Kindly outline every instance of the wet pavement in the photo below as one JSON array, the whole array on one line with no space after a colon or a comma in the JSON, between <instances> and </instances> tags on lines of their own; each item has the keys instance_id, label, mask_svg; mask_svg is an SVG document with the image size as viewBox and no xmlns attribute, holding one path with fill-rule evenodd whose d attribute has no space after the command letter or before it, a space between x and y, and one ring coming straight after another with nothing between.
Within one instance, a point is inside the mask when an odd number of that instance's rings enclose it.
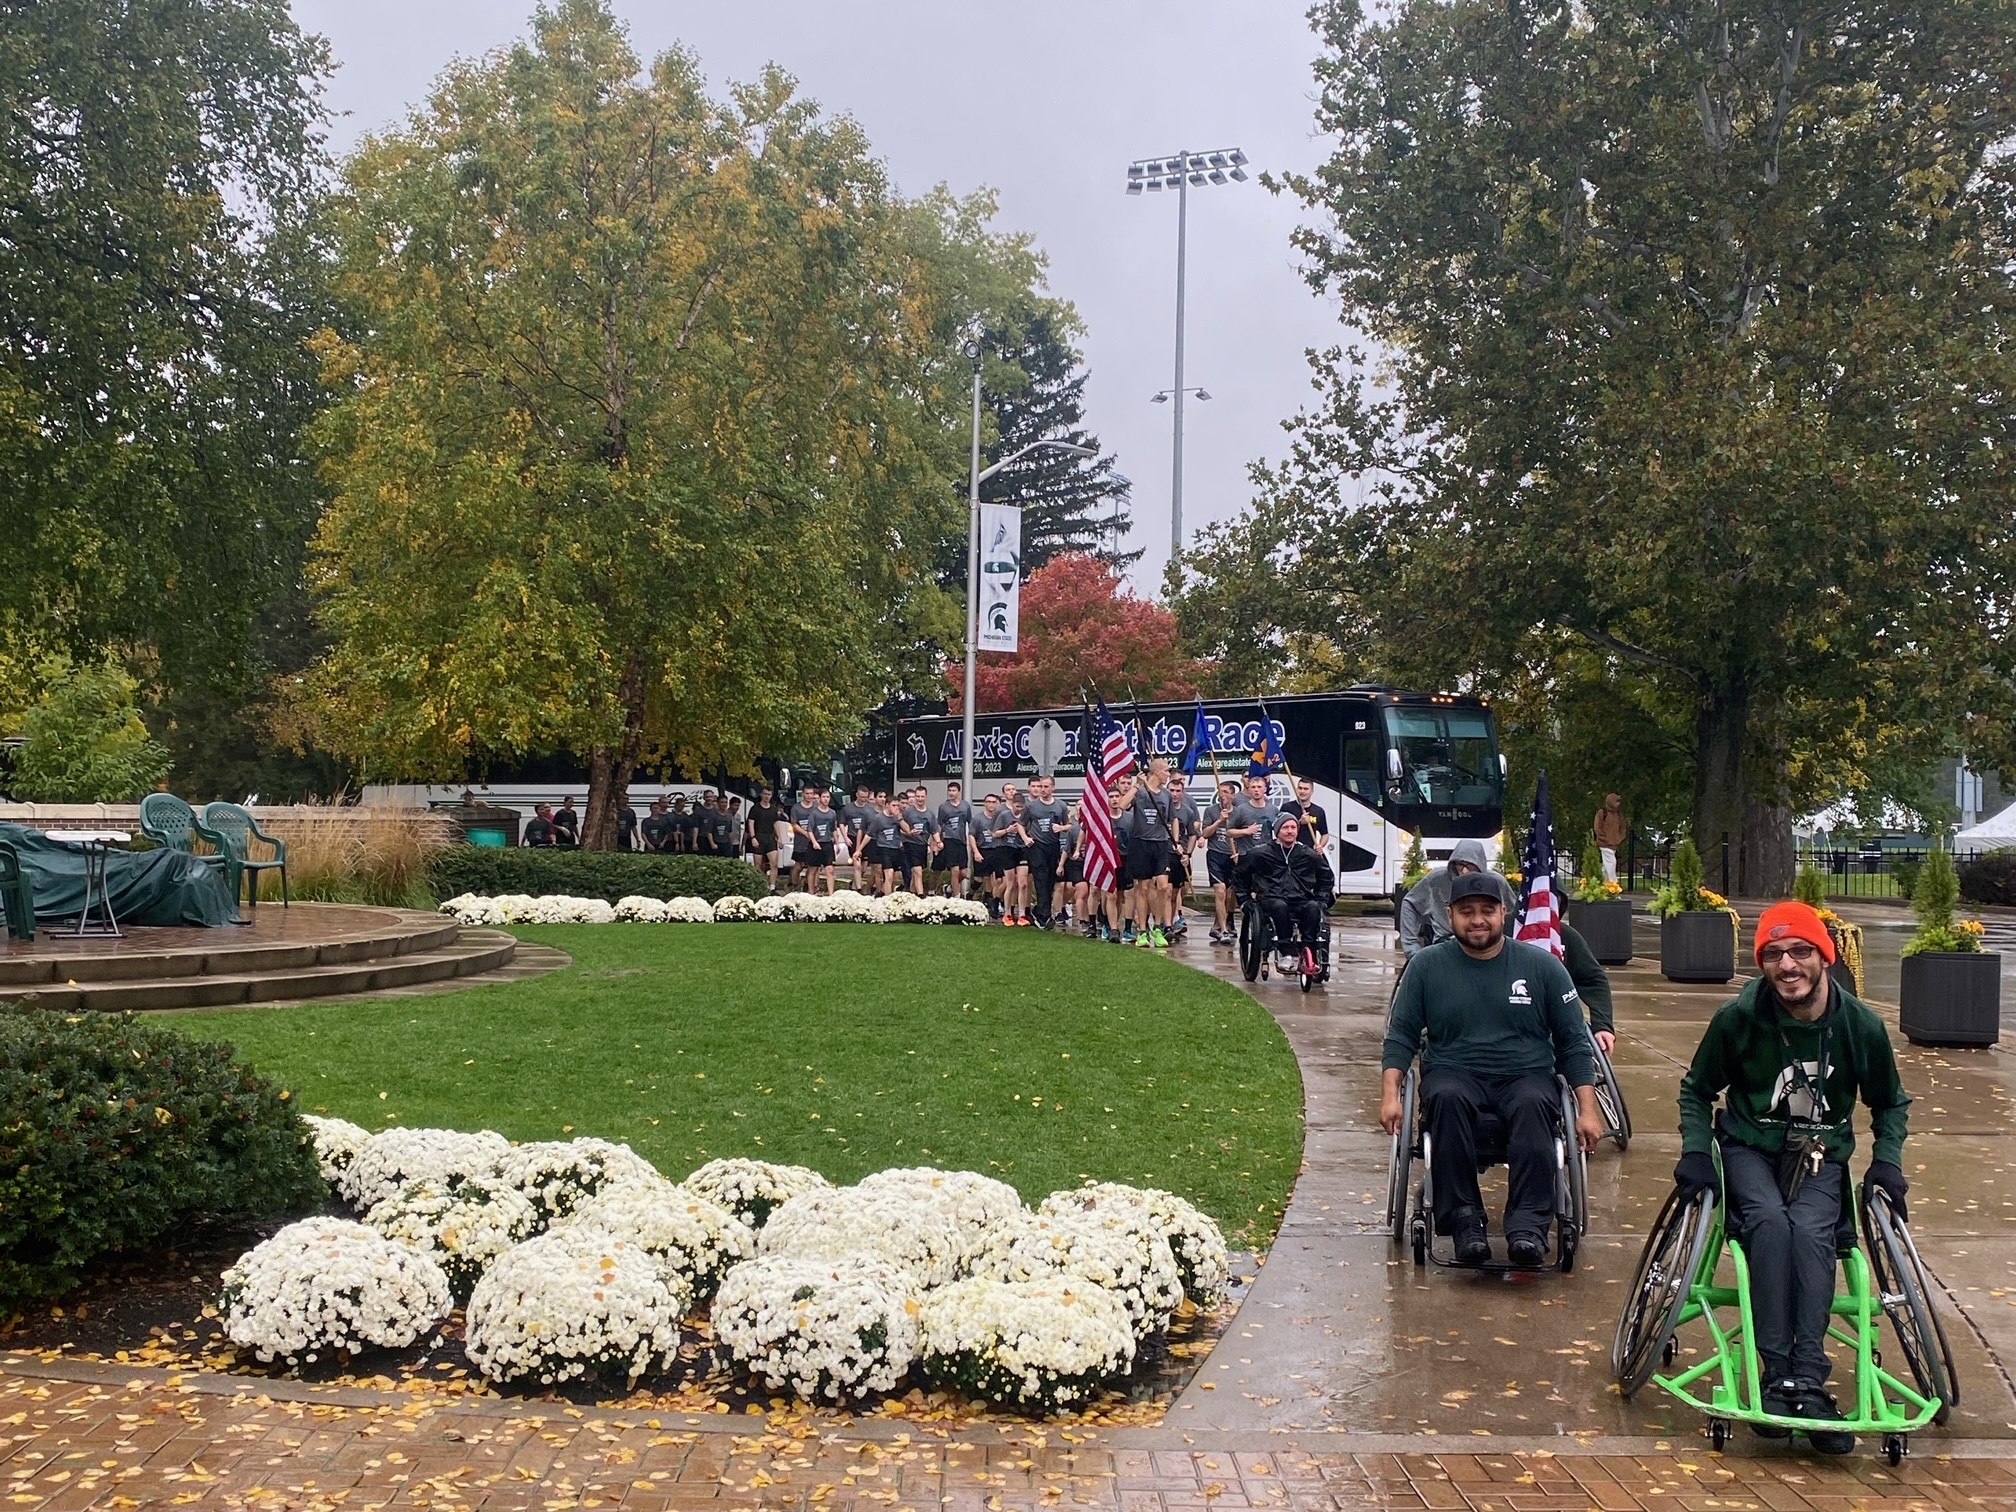
<instances>
[{"instance_id":1,"label":"wet pavement","mask_svg":"<svg viewBox=\"0 0 2016 1512\"><path fill-rule=\"evenodd\" d=\"M1290 982L1255 986L1300 1057L1307 1105L1306 1164L1275 1247L1206 1367L1157 1427L975 1425L854 1418L784 1406L749 1417L633 1411L334 1387L18 1355L0 1358L0 1492L9 1507L59 1512L98 1507L560 1509L588 1507L1028 1512L1081 1505L1113 1512L1185 1512L1244 1507L1499 1512L2016 1512L2016 1399L2004 1361L2016 1362L2016 1187L2010 1173L2013 1061L2008 1051L1935 1052L1899 1045L1905 1082L1917 1099L1908 1154L1914 1233L1951 1307L1964 1402L1948 1429L1921 1432L1902 1468L1887 1468L1869 1442L1845 1460L1739 1435L1725 1454L1709 1450L1699 1421L1649 1389L1625 1404L1609 1384L1608 1343L1645 1227L1666 1193L1678 1146L1674 1089L1702 1026L1729 989L1667 985L1648 958L1616 971L1619 1074L1639 1132L1623 1155L1607 1144L1590 1161L1591 1233L1574 1274L1503 1278L1416 1267L1382 1230L1388 1141L1374 1127L1383 1018L1398 960L1385 922L1339 922L1333 982L1306 997ZM1870 929L1870 997L1894 1024L1895 953L1905 931ZM1176 948L1177 957L1237 982L1232 956L1199 942ZM2016 960L2016 930L1998 920L1990 939Z\"/></svg>"},{"instance_id":2,"label":"wet pavement","mask_svg":"<svg viewBox=\"0 0 2016 1512\"><path fill-rule=\"evenodd\" d=\"M1665 1437L1698 1432L1698 1418L1651 1387L1627 1403L1610 1386L1609 1345L1643 1235L1668 1193L1678 1152L1676 1087L1708 1018L1737 986L1668 984L1657 972L1655 921L1639 920L1639 959L1612 972L1619 1040L1614 1062L1638 1131L1626 1153L1606 1142L1589 1160L1590 1230L1573 1273L1504 1277L1416 1266L1384 1231L1388 1140L1375 1128L1384 1015L1400 963L1388 918L1337 921L1331 982L1304 996L1292 981L1251 984L1291 1040L1303 1071L1308 1132L1304 1168L1278 1240L1233 1326L1169 1420L1189 1431L1496 1435ZM1907 1155L1913 1235L1944 1294L1964 1403L1947 1428L1922 1434L1921 1441L2016 1438L2016 1394L2005 1362L2016 1363L2016 1059L2005 1049L1936 1052L1907 1045L1895 1031L1894 989L1908 914L1843 909L1865 925L1866 995L1891 1024L1905 1083L1915 1099ZM1242 986L1233 952L1198 943L1180 949L1184 960ZM2016 963L2016 928L1997 920L1989 942ZM1503 1168L1485 1179L1487 1203L1502 1203Z\"/></svg>"}]
</instances>

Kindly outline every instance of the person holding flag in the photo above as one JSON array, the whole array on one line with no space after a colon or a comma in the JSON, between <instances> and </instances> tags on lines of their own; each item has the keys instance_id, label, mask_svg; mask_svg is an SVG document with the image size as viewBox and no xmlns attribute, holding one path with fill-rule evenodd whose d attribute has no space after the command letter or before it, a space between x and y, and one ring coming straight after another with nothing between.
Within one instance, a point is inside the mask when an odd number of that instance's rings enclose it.
<instances>
[{"instance_id":1,"label":"person holding flag","mask_svg":"<svg viewBox=\"0 0 2016 1512\"><path fill-rule=\"evenodd\" d=\"M1132 778L1136 768L1132 748L1100 698L1095 706L1086 706L1082 742L1086 766L1084 796L1079 813L1083 875L1088 891L1106 902L1106 910L1113 929L1118 930L1117 910L1110 901L1118 894L1120 857L1114 824L1116 807L1111 795L1117 785Z\"/></svg>"},{"instance_id":2,"label":"person holding flag","mask_svg":"<svg viewBox=\"0 0 2016 1512\"><path fill-rule=\"evenodd\" d=\"M1583 937L1564 918L1555 874L1557 855L1554 844L1549 785L1544 769L1538 777L1522 865L1521 895L1512 917L1515 938L1547 949L1566 969L1588 1013L1592 1035L1607 1057L1615 1045L1613 997L1607 973Z\"/></svg>"}]
</instances>

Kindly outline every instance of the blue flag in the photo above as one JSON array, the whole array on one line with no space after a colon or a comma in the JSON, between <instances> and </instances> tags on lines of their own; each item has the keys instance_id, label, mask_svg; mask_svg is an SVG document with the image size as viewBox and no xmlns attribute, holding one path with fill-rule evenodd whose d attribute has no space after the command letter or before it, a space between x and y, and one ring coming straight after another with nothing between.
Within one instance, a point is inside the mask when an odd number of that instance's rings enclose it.
<instances>
[{"instance_id":1,"label":"blue flag","mask_svg":"<svg viewBox=\"0 0 2016 1512\"><path fill-rule=\"evenodd\" d=\"M1265 777L1285 768L1287 764L1279 742L1274 733L1272 719L1265 716L1263 705L1263 717L1260 722L1261 738L1251 753L1246 775Z\"/></svg>"},{"instance_id":2,"label":"blue flag","mask_svg":"<svg viewBox=\"0 0 2016 1512\"><path fill-rule=\"evenodd\" d=\"M1197 702L1190 740L1184 755L1182 770L1186 779L1194 777L1200 759L1207 745L1206 711L1200 698Z\"/></svg>"}]
</instances>

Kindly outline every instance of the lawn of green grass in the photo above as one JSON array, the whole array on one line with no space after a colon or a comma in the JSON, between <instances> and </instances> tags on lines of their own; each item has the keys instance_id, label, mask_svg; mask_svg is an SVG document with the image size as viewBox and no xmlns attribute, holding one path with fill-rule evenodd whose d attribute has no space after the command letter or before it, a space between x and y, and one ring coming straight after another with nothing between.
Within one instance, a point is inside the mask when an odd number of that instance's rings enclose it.
<instances>
[{"instance_id":1,"label":"lawn of green grass","mask_svg":"<svg viewBox=\"0 0 2016 1512\"><path fill-rule=\"evenodd\" d=\"M252 1065L294 1087L303 1107L366 1125L491 1127L520 1140L592 1135L628 1142L675 1179L714 1156L749 1156L810 1165L842 1183L891 1165L924 1164L988 1172L1012 1183L1030 1200L1087 1178L1163 1186L1191 1198L1247 1245L1272 1237L1302 1150L1300 1079L1288 1044L1265 1010L1239 990L1163 957L1028 932L843 925L697 927L613 925L520 928L521 937L568 951L575 965L549 977L431 996L174 1015L178 1028L234 1042Z\"/></svg>"}]
</instances>

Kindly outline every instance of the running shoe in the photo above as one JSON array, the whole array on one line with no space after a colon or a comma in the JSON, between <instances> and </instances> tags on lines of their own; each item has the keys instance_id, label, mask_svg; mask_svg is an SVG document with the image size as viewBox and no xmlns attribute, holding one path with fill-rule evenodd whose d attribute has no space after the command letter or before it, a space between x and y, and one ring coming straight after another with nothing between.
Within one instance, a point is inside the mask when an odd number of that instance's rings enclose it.
<instances>
[{"instance_id":1,"label":"running shoe","mask_svg":"<svg viewBox=\"0 0 2016 1512\"><path fill-rule=\"evenodd\" d=\"M1135 936L1135 944L1140 948L1154 948L1153 931L1142 931Z\"/></svg>"},{"instance_id":2,"label":"running shoe","mask_svg":"<svg viewBox=\"0 0 2016 1512\"><path fill-rule=\"evenodd\" d=\"M1123 925L1121 937L1121 944L1134 944L1135 936L1135 927L1130 921Z\"/></svg>"},{"instance_id":3,"label":"running shoe","mask_svg":"<svg viewBox=\"0 0 2016 1512\"><path fill-rule=\"evenodd\" d=\"M1163 930L1158 927L1150 930L1148 937L1150 945L1154 948L1166 948L1169 943L1169 939Z\"/></svg>"}]
</instances>

